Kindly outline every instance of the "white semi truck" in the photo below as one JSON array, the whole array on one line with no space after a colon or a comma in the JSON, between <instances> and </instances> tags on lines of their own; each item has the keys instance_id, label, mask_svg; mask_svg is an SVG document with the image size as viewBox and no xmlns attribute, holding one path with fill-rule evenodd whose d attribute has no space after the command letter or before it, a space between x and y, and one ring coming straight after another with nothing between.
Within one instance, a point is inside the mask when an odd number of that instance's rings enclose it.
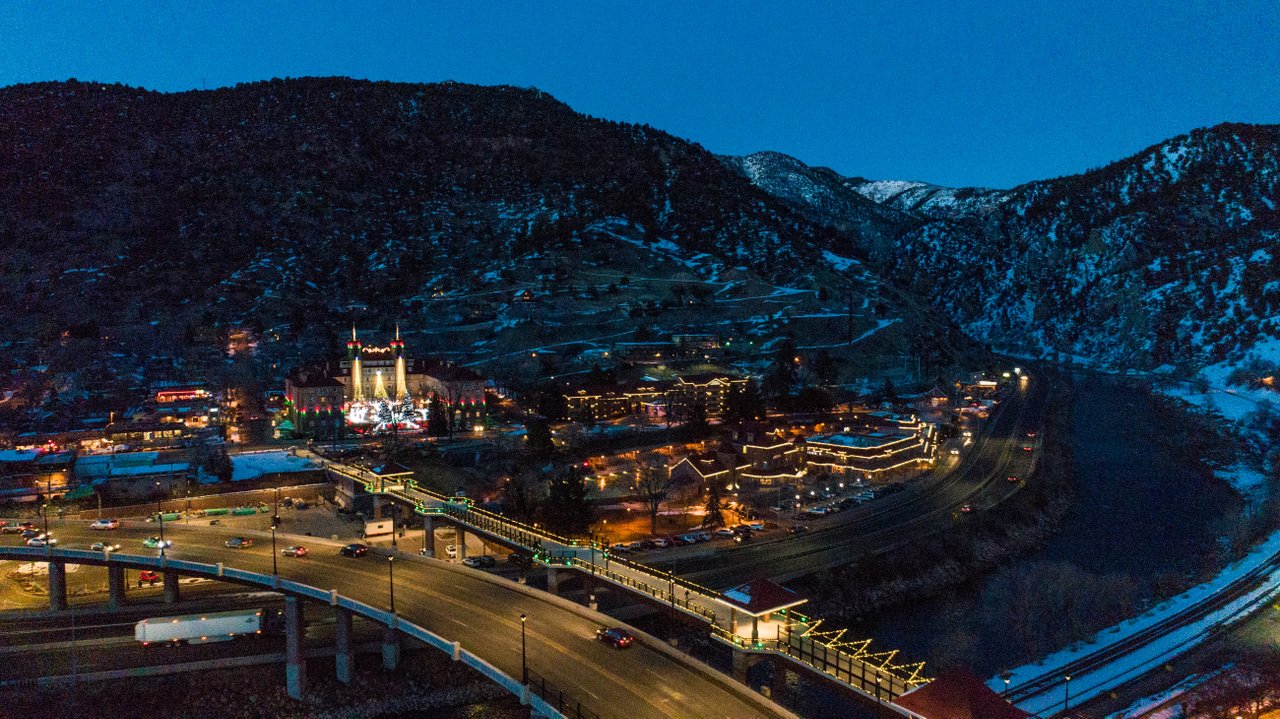
<instances>
[{"instance_id":1,"label":"white semi truck","mask_svg":"<svg viewBox=\"0 0 1280 719\"><path fill-rule=\"evenodd\" d=\"M156 644L197 644L231 640L245 636L256 636L273 631L276 627L277 613L259 609L216 612L178 616L147 618L135 624L135 639L145 646Z\"/></svg>"}]
</instances>

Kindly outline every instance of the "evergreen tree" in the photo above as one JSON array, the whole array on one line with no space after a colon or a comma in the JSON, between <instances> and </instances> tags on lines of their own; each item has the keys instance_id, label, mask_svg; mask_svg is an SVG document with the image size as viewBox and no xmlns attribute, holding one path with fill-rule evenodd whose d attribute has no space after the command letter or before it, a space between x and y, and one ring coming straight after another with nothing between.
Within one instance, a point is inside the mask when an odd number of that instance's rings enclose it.
<instances>
[{"instance_id":1,"label":"evergreen tree","mask_svg":"<svg viewBox=\"0 0 1280 719\"><path fill-rule=\"evenodd\" d=\"M430 400L428 406L428 417L427 432L429 436L437 437L444 436L448 433L448 427L445 407L439 398L433 396Z\"/></svg>"},{"instance_id":2,"label":"evergreen tree","mask_svg":"<svg viewBox=\"0 0 1280 719\"><path fill-rule=\"evenodd\" d=\"M829 384L833 383L837 380L839 372L838 366L835 360L826 349L822 349L815 355L811 365L812 371L819 381L825 384Z\"/></svg>"},{"instance_id":3,"label":"evergreen tree","mask_svg":"<svg viewBox=\"0 0 1280 719\"><path fill-rule=\"evenodd\" d=\"M551 435L549 425L543 417L532 417L525 423L527 448L530 453L537 457L544 457L553 454L555 449Z\"/></svg>"},{"instance_id":4,"label":"evergreen tree","mask_svg":"<svg viewBox=\"0 0 1280 719\"><path fill-rule=\"evenodd\" d=\"M765 416L765 405L754 382L749 380L740 388L736 388L727 393L723 418L726 423L733 424L760 419Z\"/></svg>"},{"instance_id":5,"label":"evergreen tree","mask_svg":"<svg viewBox=\"0 0 1280 719\"><path fill-rule=\"evenodd\" d=\"M723 512L722 499L722 493L719 480L713 479L708 482L708 497L706 505L706 516L703 526L708 528L723 527L726 523Z\"/></svg>"},{"instance_id":6,"label":"evergreen tree","mask_svg":"<svg viewBox=\"0 0 1280 719\"><path fill-rule=\"evenodd\" d=\"M587 533L594 518L594 507L588 496L588 492L581 468L575 464L549 478L547 499L543 508L543 517L549 528L556 532L570 536L579 536Z\"/></svg>"}]
</instances>

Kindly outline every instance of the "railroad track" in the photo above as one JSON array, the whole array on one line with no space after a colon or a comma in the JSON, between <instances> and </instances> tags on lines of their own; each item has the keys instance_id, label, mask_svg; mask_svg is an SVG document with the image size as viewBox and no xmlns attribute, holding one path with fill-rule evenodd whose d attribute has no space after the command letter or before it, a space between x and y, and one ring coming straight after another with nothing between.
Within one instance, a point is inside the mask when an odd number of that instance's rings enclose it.
<instances>
[{"instance_id":1,"label":"railroad track","mask_svg":"<svg viewBox=\"0 0 1280 719\"><path fill-rule=\"evenodd\" d=\"M1265 579L1280 567L1280 553L1276 553L1259 565L1198 602L1175 613L1131 635L1056 669L1042 674L1008 691L1006 697L1016 705L1061 689L1067 676L1078 678L1103 669L1117 660L1145 647L1174 632L1192 625L1260 587ZM1088 689L1097 689L1095 684Z\"/></svg>"}]
</instances>

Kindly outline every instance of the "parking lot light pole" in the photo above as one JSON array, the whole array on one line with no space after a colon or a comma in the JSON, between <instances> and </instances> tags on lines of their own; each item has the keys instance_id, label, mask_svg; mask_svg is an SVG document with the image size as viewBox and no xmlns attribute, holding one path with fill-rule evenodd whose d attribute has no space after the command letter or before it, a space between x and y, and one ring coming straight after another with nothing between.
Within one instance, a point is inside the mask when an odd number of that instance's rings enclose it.
<instances>
[{"instance_id":1,"label":"parking lot light pole","mask_svg":"<svg viewBox=\"0 0 1280 719\"><path fill-rule=\"evenodd\" d=\"M273 566L273 575L278 575L278 558L276 542L276 528L273 524L271 528L272 554Z\"/></svg>"}]
</instances>

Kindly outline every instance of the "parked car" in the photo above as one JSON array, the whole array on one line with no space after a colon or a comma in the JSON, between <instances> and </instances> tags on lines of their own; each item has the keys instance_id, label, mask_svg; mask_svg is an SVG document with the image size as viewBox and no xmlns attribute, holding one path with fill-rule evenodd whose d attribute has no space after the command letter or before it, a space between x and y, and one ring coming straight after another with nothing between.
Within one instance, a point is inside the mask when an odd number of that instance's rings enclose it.
<instances>
[{"instance_id":1,"label":"parked car","mask_svg":"<svg viewBox=\"0 0 1280 719\"><path fill-rule=\"evenodd\" d=\"M298 558L307 556L308 552L307 547L300 545L292 545L281 550L282 555L285 556L298 557Z\"/></svg>"},{"instance_id":2,"label":"parked car","mask_svg":"<svg viewBox=\"0 0 1280 719\"><path fill-rule=\"evenodd\" d=\"M805 525L797 525L788 529L787 531L792 534L800 534L809 531L809 527Z\"/></svg>"},{"instance_id":3,"label":"parked car","mask_svg":"<svg viewBox=\"0 0 1280 719\"><path fill-rule=\"evenodd\" d=\"M90 550L95 551L109 552L116 551L120 548L120 544L110 544L103 542L96 542L90 545Z\"/></svg>"},{"instance_id":4,"label":"parked car","mask_svg":"<svg viewBox=\"0 0 1280 719\"><path fill-rule=\"evenodd\" d=\"M496 561L493 557L485 555L481 556L469 557L463 560L463 565L473 568L491 568L496 566Z\"/></svg>"},{"instance_id":5,"label":"parked car","mask_svg":"<svg viewBox=\"0 0 1280 719\"><path fill-rule=\"evenodd\" d=\"M57 544L58 540L48 535L40 534L26 540L26 545L32 547L38 547L53 546Z\"/></svg>"},{"instance_id":6,"label":"parked car","mask_svg":"<svg viewBox=\"0 0 1280 719\"><path fill-rule=\"evenodd\" d=\"M153 585L162 579L158 572L151 570L143 570L139 572L139 586L141 586L144 582Z\"/></svg>"},{"instance_id":7,"label":"parked car","mask_svg":"<svg viewBox=\"0 0 1280 719\"><path fill-rule=\"evenodd\" d=\"M292 497L287 496L282 499L280 503L286 508L290 508L294 506L294 501Z\"/></svg>"},{"instance_id":8,"label":"parked car","mask_svg":"<svg viewBox=\"0 0 1280 719\"><path fill-rule=\"evenodd\" d=\"M609 546L609 551L616 553L625 553L629 551L629 544L621 542L617 542Z\"/></svg>"},{"instance_id":9,"label":"parked car","mask_svg":"<svg viewBox=\"0 0 1280 719\"><path fill-rule=\"evenodd\" d=\"M25 529L20 529L22 539L30 539L37 536L41 534L39 530L32 528Z\"/></svg>"},{"instance_id":10,"label":"parked car","mask_svg":"<svg viewBox=\"0 0 1280 719\"><path fill-rule=\"evenodd\" d=\"M624 629L619 627L602 628L597 631L597 638L601 641L614 647L620 649L628 648L636 639L631 634Z\"/></svg>"},{"instance_id":11,"label":"parked car","mask_svg":"<svg viewBox=\"0 0 1280 719\"><path fill-rule=\"evenodd\" d=\"M457 544L451 544L446 546L446 553L449 559L453 559L457 558L458 554Z\"/></svg>"},{"instance_id":12,"label":"parked car","mask_svg":"<svg viewBox=\"0 0 1280 719\"><path fill-rule=\"evenodd\" d=\"M746 525L750 530L755 531L765 531L765 523L762 521L751 521Z\"/></svg>"},{"instance_id":13,"label":"parked car","mask_svg":"<svg viewBox=\"0 0 1280 719\"><path fill-rule=\"evenodd\" d=\"M154 549L159 549L171 547L174 543L170 540L163 540L158 537L148 537L142 541L144 547Z\"/></svg>"},{"instance_id":14,"label":"parked car","mask_svg":"<svg viewBox=\"0 0 1280 719\"><path fill-rule=\"evenodd\" d=\"M90 530L114 530L119 528L120 524L119 520L115 519L98 519L89 525Z\"/></svg>"},{"instance_id":15,"label":"parked car","mask_svg":"<svg viewBox=\"0 0 1280 719\"><path fill-rule=\"evenodd\" d=\"M633 541L627 544L627 546L629 551L639 551L644 548L642 542L638 541Z\"/></svg>"},{"instance_id":16,"label":"parked car","mask_svg":"<svg viewBox=\"0 0 1280 719\"><path fill-rule=\"evenodd\" d=\"M343 556L352 557L361 557L365 555L369 552L369 547L366 545L358 543L351 543L341 548L339 553Z\"/></svg>"},{"instance_id":17,"label":"parked car","mask_svg":"<svg viewBox=\"0 0 1280 719\"><path fill-rule=\"evenodd\" d=\"M733 540L737 543L745 543L751 541L752 537L752 534L750 530L745 531L736 533Z\"/></svg>"},{"instance_id":18,"label":"parked car","mask_svg":"<svg viewBox=\"0 0 1280 719\"><path fill-rule=\"evenodd\" d=\"M655 537L648 540L652 544L654 548L664 548L669 547L671 543L667 538L663 537Z\"/></svg>"},{"instance_id":19,"label":"parked car","mask_svg":"<svg viewBox=\"0 0 1280 719\"><path fill-rule=\"evenodd\" d=\"M735 533L733 529L726 527L722 527L714 531L714 536L724 538L729 538L734 537Z\"/></svg>"},{"instance_id":20,"label":"parked car","mask_svg":"<svg viewBox=\"0 0 1280 719\"><path fill-rule=\"evenodd\" d=\"M305 501L300 499L295 501L293 506L297 510L305 510L309 508L309 504Z\"/></svg>"},{"instance_id":21,"label":"parked car","mask_svg":"<svg viewBox=\"0 0 1280 719\"><path fill-rule=\"evenodd\" d=\"M227 548L244 549L253 545L253 540L242 536L228 538L224 543Z\"/></svg>"}]
</instances>

